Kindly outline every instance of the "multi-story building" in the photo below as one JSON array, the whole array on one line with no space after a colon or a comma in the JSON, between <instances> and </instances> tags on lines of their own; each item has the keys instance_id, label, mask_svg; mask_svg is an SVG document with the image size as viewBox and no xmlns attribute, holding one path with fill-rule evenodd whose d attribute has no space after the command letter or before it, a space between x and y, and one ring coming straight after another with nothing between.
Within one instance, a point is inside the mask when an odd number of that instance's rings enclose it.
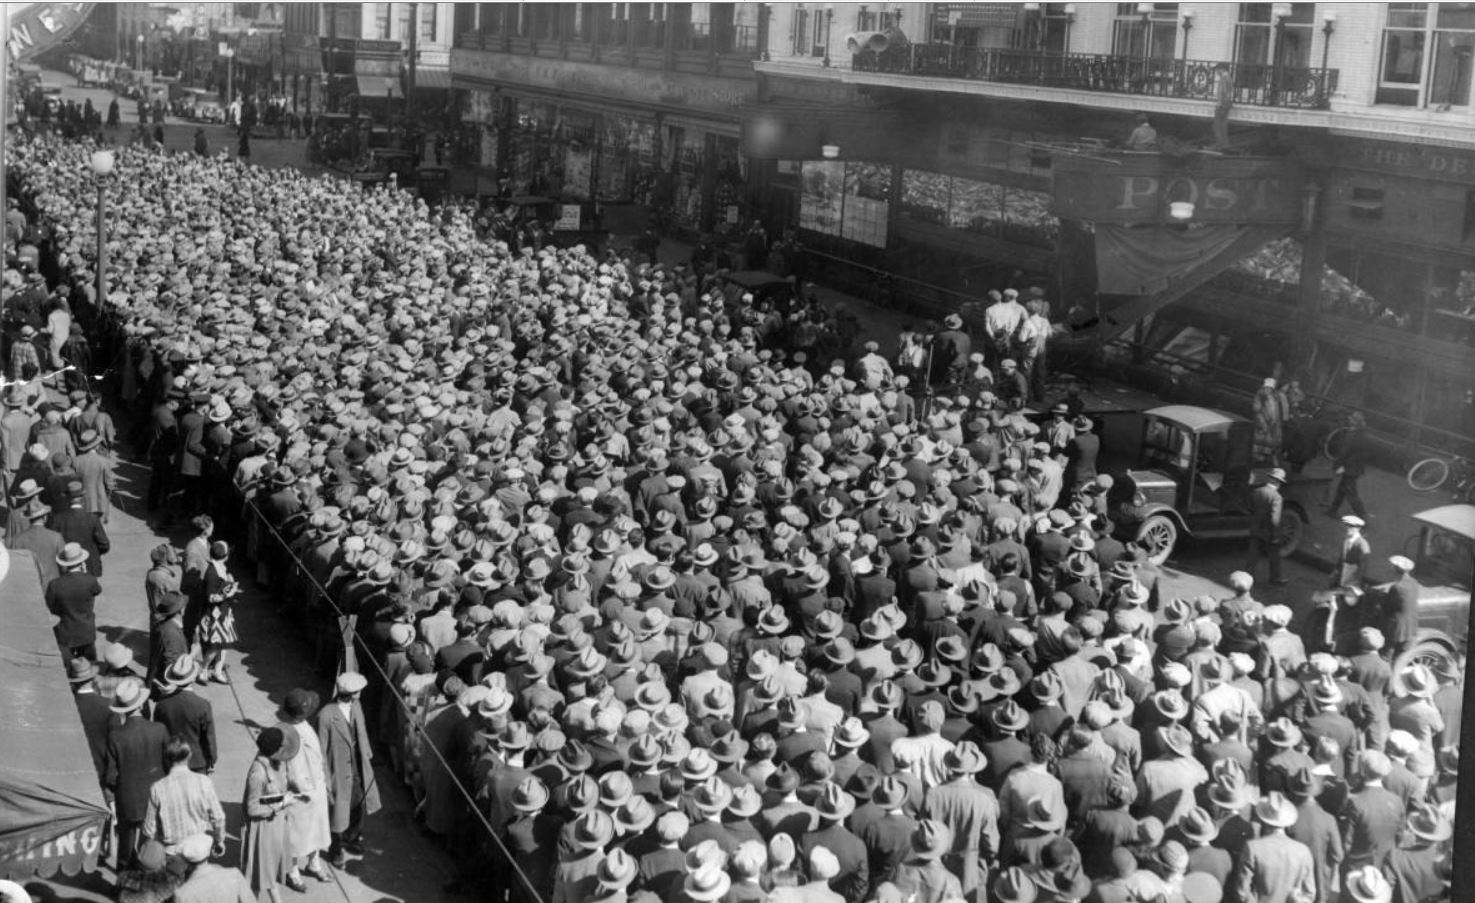
<instances>
[{"instance_id":1,"label":"multi-story building","mask_svg":"<svg viewBox=\"0 0 1475 903\"><path fill-rule=\"evenodd\" d=\"M1032 3L1013 4L773 3L754 102L744 109L741 159L770 228L793 225L833 278L871 285L879 269L972 295L1021 282L1045 287L1099 349L1151 371L1248 393L1266 376L1298 377L1306 390L1364 410L1385 434L1461 450L1475 433L1470 377L1475 358L1475 109L1471 103L1475 5L1460 3Z\"/></svg>"},{"instance_id":2,"label":"multi-story building","mask_svg":"<svg viewBox=\"0 0 1475 903\"><path fill-rule=\"evenodd\" d=\"M420 116L432 116L447 105L450 98L450 54L454 3L293 3L284 5L284 38L287 93L302 109L340 111L352 106L368 111L402 111L412 105Z\"/></svg>"},{"instance_id":3,"label":"multi-story building","mask_svg":"<svg viewBox=\"0 0 1475 903\"><path fill-rule=\"evenodd\" d=\"M667 212L671 226L693 231L737 229L753 204L740 139L744 108L758 98L752 63L769 43L766 32L770 3L502 3L457 5L451 67L463 124L457 161L477 168L482 192L490 192L505 178L515 193L552 194L574 200L602 202L611 212L627 205Z\"/></svg>"}]
</instances>

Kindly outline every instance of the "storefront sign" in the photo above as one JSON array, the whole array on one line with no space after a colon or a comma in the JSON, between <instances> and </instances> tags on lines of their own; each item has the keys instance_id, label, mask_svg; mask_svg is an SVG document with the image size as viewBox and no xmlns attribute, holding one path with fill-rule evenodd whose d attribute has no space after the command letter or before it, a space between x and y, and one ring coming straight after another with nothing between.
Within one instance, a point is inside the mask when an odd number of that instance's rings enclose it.
<instances>
[{"instance_id":1,"label":"storefront sign","mask_svg":"<svg viewBox=\"0 0 1475 903\"><path fill-rule=\"evenodd\" d=\"M561 204L559 216L552 228L556 231L578 231L581 227L581 204Z\"/></svg>"},{"instance_id":2,"label":"storefront sign","mask_svg":"<svg viewBox=\"0 0 1475 903\"><path fill-rule=\"evenodd\" d=\"M83 23L94 4L90 3L41 3L32 5L9 4L5 12L6 38L10 61L18 63L35 56L60 43L74 30Z\"/></svg>"},{"instance_id":3,"label":"storefront sign","mask_svg":"<svg viewBox=\"0 0 1475 903\"><path fill-rule=\"evenodd\" d=\"M1300 222L1302 174L1297 165L1283 160L1236 158L1191 158L1187 161L1158 155L1144 156L1134 155L1111 159L1057 155L1054 159L1054 213L1063 218L1105 223L1153 223L1167 221L1170 203L1185 202L1192 205L1191 223L1287 224Z\"/></svg>"},{"instance_id":4,"label":"storefront sign","mask_svg":"<svg viewBox=\"0 0 1475 903\"><path fill-rule=\"evenodd\" d=\"M1337 144L1333 152L1333 164L1351 168L1401 174L1416 177L1475 183L1475 153L1448 148L1402 143L1367 141L1346 141Z\"/></svg>"},{"instance_id":5,"label":"storefront sign","mask_svg":"<svg viewBox=\"0 0 1475 903\"><path fill-rule=\"evenodd\" d=\"M81 826L68 828L64 825L33 830L0 840L0 874L52 874L59 868L64 868L70 873L95 866L100 849L104 823L101 817Z\"/></svg>"},{"instance_id":6,"label":"storefront sign","mask_svg":"<svg viewBox=\"0 0 1475 903\"><path fill-rule=\"evenodd\" d=\"M622 99L647 104L653 103L731 113L756 99L756 83L753 79L743 80L596 65L562 60L555 61L495 52L454 48L451 54L453 85L459 88L485 87L489 83L501 85L540 88L563 93L586 94Z\"/></svg>"}]
</instances>

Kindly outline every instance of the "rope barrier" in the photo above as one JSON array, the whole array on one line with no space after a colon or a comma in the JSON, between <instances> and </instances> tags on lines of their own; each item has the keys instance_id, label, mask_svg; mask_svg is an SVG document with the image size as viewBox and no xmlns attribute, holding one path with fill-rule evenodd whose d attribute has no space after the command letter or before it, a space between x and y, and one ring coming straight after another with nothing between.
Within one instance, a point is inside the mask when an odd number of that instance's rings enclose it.
<instances>
[{"instance_id":1,"label":"rope barrier","mask_svg":"<svg viewBox=\"0 0 1475 903\"><path fill-rule=\"evenodd\" d=\"M543 898L521 867L471 793L459 779L455 770L433 743L408 702L390 680L389 676L362 636L354 631L353 642L362 648L363 658L371 663L394 698L404 710L409 724L420 734L426 746L445 769L451 780L503 857L510 866L531 903L544 903ZM291 548L283 534L265 516L252 500L242 498L243 504L251 510L259 523L265 526L281 545L282 550L295 564L339 619L349 618L328 592Z\"/></svg>"}]
</instances>

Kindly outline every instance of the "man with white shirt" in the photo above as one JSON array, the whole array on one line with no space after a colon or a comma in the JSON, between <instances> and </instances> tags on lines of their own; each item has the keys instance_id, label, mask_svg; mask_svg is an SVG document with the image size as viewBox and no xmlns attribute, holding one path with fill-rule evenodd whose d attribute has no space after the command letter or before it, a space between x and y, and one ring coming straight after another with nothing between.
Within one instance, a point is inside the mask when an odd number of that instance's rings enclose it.
<instances>
[{"instance_id":1,"label":"man with white shirt","mask_svg":"<svg viewBox=\"0 0 1475 903\"><path fill-rule=\"evenodd\" d=\"M1027 310L1017 301L1019 292L1013 288L1004 290L1001 300L987 309L985 313L985 322L993 357L992 362L996 369L1004 359L1013 356L1017 334L1028 315Z\"/></svg>"}]
</instances>

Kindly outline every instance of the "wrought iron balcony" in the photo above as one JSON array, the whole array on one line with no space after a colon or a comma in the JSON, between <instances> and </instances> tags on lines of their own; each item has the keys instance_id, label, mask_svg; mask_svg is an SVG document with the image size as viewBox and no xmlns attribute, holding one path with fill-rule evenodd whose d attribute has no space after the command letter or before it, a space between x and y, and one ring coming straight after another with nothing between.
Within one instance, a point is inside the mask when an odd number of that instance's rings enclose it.
<instances>
[{"instance_id":1,"label":"wrought iron balcony","mask_svg":"<svg viewBox=\"0 0 1475 903\"><path fill-rule=\"evenodd\" d=\"M1338 69L1222 63L1218 61L1146 58L1134 56L1049 52L1017 49L965 47L946 44L911 44L878 52L866 51L852 56L852 68L856 71L950 78L1119 94L1214 100L1216 68L1226 64L1233 79L1233 102L1238 105L1310 109L1326 109L1337 86Z\"/></svg>"}]
</instances>

